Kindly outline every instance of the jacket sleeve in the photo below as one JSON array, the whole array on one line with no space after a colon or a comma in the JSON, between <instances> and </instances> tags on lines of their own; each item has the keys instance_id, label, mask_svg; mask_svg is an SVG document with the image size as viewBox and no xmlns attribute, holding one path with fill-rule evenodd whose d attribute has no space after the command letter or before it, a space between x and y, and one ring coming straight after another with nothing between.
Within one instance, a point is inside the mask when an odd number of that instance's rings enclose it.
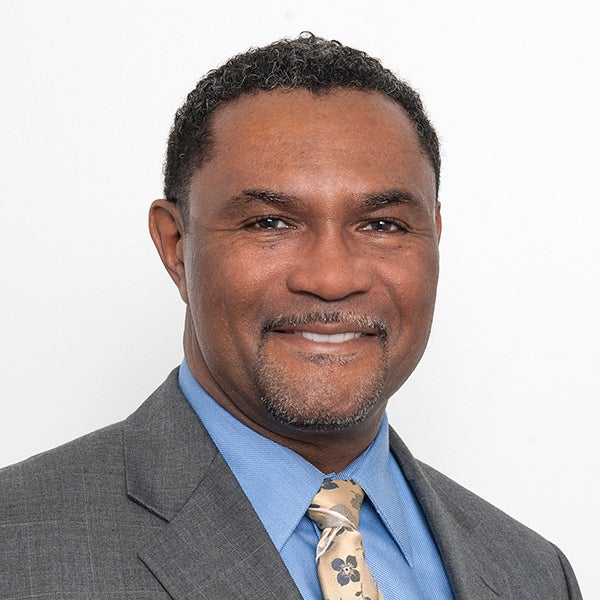
<instances>
[{"instance_id":1,"label":"jacket sleeve","mask_svg":"<svg viewBox=\"0 0 600 600\"><path fill-rule=\"evenodd\" d=\"M558 556L563 572L566 584L568 594L567 598L570 600L582 600L582 595L573 570L566 556L562 553L560 549L555 546L553 546Z\"/></svg>"}]
</instances>

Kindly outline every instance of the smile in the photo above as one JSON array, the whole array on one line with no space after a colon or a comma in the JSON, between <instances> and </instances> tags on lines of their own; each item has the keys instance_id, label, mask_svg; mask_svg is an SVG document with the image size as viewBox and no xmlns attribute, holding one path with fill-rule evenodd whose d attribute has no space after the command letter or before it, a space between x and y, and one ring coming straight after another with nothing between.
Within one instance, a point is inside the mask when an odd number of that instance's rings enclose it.
<instances>
[{"instance_id":1,"label":"smile","mask_svg":"<svg viewBox=\"0 0 600 600\"><path fill-rule=\"evenodd\" d=\"M281 315L265 322L261 333L264 338L272 334L280 336L280 340L287 338L288 344L295 340L294 346L306 348L309 343L322 345L320 352L336 352L342 349L347 350L346 344L359 344L376 339L382 344L386 344L388 335L386 327L383 322L368 316L334 311L328 312L315 311L299 315ZM325 345L330 345L328 351ZM335 345L340 345L338 350Z\"/></svg>"},{"instance_id":2,"label":"smile","mask_svg":"<svg viewBox=\"0 0 600 600\"><path fill-rule=\"evenodd\" d=\"M300 336L311 341L321 343L330 343L334 344L341 343L359 338L362 334L358 332L346 332L331 334L324 334L307 331L294 331L294 335Z\"/></svg>"}]
</instances>

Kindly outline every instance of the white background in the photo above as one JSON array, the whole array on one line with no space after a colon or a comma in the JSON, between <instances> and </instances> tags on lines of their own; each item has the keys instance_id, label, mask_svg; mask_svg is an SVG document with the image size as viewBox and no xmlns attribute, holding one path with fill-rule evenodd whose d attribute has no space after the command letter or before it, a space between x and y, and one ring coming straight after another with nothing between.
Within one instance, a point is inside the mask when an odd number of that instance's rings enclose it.
<instances>
[{"instance_id":1,"label":"white background","mask_svg":"<svg viewBox=\"0 0 600 600\"><path fill-rule=\"evenodd\" d=\"M146 230L147 207L161 192L161 167L172 115L199 77L234 53L306 30L365 49L419 89L443 141L442 203L443 207L442 272L436 318L429 350L413 377L391 402L390 419L414 453L548 537L568 553L587 599L600 597L598 423L600 320L600 242L597 235L600 83L598 19L593 1L417 2L307 1L201 2L107 2L2 0L0 7L0 166L2 173L0 364L2 369L0 404L0 465L12 463L130 414L180 360L183 305L156 255Z\"/></svg>"}]
</instances>

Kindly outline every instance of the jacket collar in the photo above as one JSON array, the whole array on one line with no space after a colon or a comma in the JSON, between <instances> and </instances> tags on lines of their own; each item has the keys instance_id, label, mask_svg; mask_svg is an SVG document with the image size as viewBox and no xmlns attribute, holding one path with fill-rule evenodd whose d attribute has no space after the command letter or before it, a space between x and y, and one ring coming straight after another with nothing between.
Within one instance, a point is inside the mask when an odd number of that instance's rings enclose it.
<instances>
[{"instance_id":1,"label":"jacket collar","mask_svg":"<svg viewBox=\"0 0 600 600\"><path fill-rule=\"evenodd\" d=\"M392 451L423 510L439 550L455 596L455 600L508 600L513 597L509 591L506 572L496 566L497 561L487 548L477 539L477 529L481 524L458 504L455 496L443 493L447 486L456 489L457 485L440 473L416 460L395 432L390 430L390 443Z\"/></svg>"}]
</instances>

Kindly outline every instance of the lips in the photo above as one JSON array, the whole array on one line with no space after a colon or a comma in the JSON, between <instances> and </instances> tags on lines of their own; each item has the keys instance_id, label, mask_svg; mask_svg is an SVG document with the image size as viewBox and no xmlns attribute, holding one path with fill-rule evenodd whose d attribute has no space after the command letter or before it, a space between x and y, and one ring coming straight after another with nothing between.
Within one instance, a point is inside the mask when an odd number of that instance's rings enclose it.
<instances>
[{"instance_id":1,"label":"lips","mask_svg":"<svg viewBox=\"0 0 600 600\"><path fill-rule=\"evenodd\" d=\"M331 344L342 343L359 338L362 334L359 332L347 332L331 334L325 334L308 331L293 331L294 334L314 342L323 343L333 343Z\"/></svg>"},{"instance_id":2,"label":"lips","mask_svg":"<svg viewBox=\"0 0 600 600\"><path fill-rule=\"evenodd\" d=\"M262 328L263 338L272 333L285 334L292 334L316 343L339 344L366 337L377 337L384 345L387 341L387 331L384 323L369 316L338 312L312 312L300 315L293 315L279 316L268 321Z\"/></svg>"}]
</instances>

